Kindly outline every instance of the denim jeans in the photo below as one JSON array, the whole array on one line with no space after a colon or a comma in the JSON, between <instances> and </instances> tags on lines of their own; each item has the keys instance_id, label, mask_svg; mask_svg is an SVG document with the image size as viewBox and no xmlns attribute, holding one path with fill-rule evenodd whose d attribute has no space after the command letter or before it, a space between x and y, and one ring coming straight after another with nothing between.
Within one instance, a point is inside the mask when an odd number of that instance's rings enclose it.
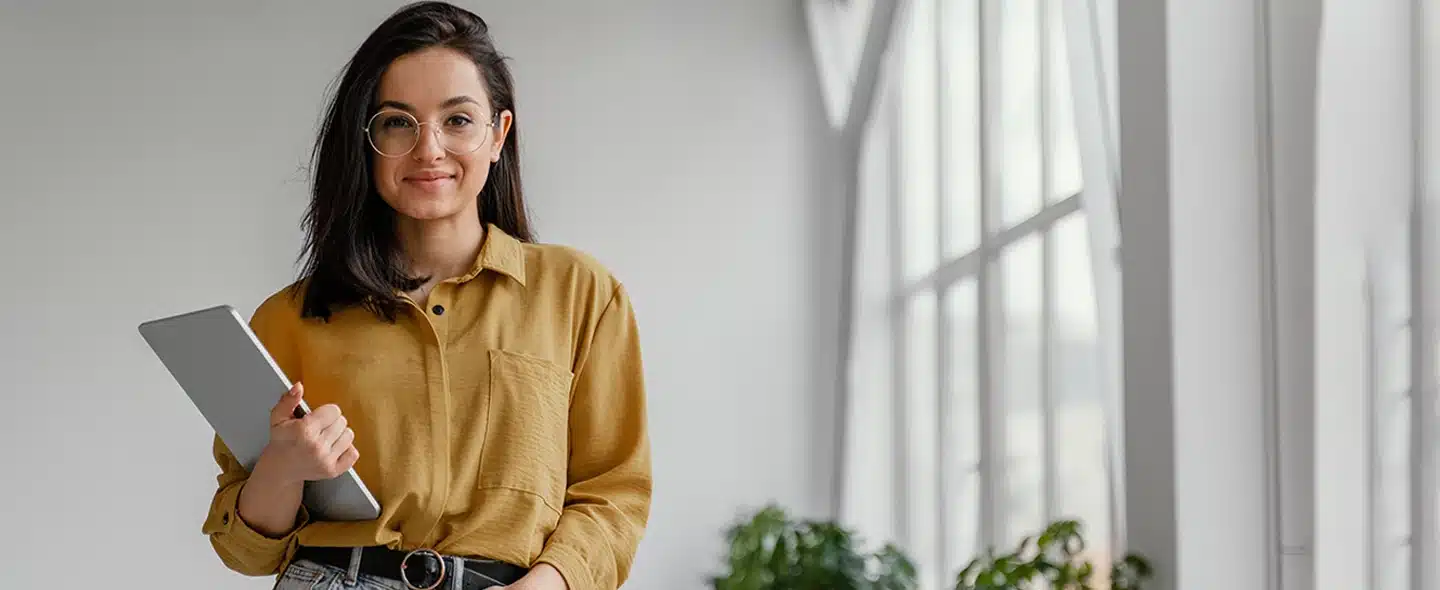
<instances>
[{"instance_id":1,"label":"denim jeans","mask_svg":"<svg viewBox=\"0 0 1440 590\"><path fill-rule=\"evenodd\" d=\"M394 580L363 575L357 575L351 580L344 569L303 560L291 563L279 577L273 590L334 590L343 589L366 590L407 590L402 582Z\"/></svg>"},{"instance_id":2,"label":"denim jeans","mask_svg":"<svg viewBox=\"0 0 1440 590\"><path fill-rule=\"evenodd\" d=\"M358 569L358 551L356 559L352 559L352 566L349 570L306 560L293 561L278 578L273 590L409 590L405 584L398 580L355 573ZM500 588L504 585L476 571L463 569L463 563L458 561L452 564L447 561L447 571L460 572L460 576L451 576L435 590L461 590L465 588Z\"/></svg>"}]
</instances>

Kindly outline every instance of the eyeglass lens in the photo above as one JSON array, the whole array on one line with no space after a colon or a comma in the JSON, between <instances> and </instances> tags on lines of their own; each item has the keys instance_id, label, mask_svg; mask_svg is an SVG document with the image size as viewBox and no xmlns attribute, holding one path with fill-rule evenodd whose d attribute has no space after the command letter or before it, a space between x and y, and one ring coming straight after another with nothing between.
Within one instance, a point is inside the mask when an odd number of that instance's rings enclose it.
<instances>
[{"instance_id":1,"label":"eyeglass lens","mask_svg":"<svg viewBox=\"0 0 1440 590\"><path fill-rule=\"evenodd\" d=\"M397 111L382 111L373 117L367 129L370 142L376 151L386 156L397 156L409 153L418 144L422 125L410 114ZM455 113L446 116L437 126L442 147L451 153L462 154L474 152L486 142L490 126L464 113Z\"/></svg>"}]
</instances>

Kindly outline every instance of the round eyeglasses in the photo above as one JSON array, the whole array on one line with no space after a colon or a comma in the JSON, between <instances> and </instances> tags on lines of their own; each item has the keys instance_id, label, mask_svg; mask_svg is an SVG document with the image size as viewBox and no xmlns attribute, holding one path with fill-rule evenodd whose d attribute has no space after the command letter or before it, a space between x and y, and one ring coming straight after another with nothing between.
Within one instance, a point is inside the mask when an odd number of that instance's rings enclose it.
<instances>
[{"instance_id":1,"label":"round eyeglasses","mask_svg":"<svg viewBox=\"0 0 1440 590\"><path fill-rule=\"evenodd\" d=\"M467 114L457 113L449 115L439 124L418 121L413 115L402 111L385 110L377 113L371 118L364 130L373 149L382 156L397 157L407 155L418 145L422 125L434 125L440 145L448 152L458 155L473 153L489 141L490 132L497 124L498 114L486 123L478 123Z\"/></svg>"}]
</instances>

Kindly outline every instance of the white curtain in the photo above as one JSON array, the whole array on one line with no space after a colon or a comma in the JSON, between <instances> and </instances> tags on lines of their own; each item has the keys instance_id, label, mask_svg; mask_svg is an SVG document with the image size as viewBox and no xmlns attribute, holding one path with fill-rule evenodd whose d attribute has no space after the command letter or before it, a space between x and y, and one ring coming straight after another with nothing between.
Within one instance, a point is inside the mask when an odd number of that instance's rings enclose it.
<instances>
[{"instance_id":1,"label":"white curtain","mask_svg":"<svg viewBox=\"0 0 1440 590\"><path fill-rule=\"evenodd\" d=\"M1317 59L1314 168L1314 449L1298 460L1314 460L1314 578L1317 588L1434 588L1436 583L1440 498L1436 493L1436 322L1440 309L1440 227L1434 176L1440 172L1440 74L1440 0L1322 0L1324 17ZM893 253L915 237L903 230L910 222L895 204L901 186L916 181L897 146L908 125L893 88L907 67L906 39L916 31L898 26L877 83L885 85L874 108L861 114L846 110L848 92L832 94L828 104L837 128L865 127L852 171L859 171L852 240L848 351L842 377L846 396L838 516L873 542L899 541L919 560L929 588L944 582L970 551L1003 535L995 521L1010 517L996 511L1018 489L994 484L971 488L969 475L956 467L955 441L971 441L1006 419L1004 398L982 402L983 416L928 416L929 405L940 394L915 396L915 371L927 368L909 340L943 331L947 306L913 305L901 296L909 272ZM1115 0L1036 0L1061 4L1083 184L1079 199L1088 241L1099 337L1100 388L1103 392L1113 547L1124 547L1120 409L1119 284L1116 194ZM920 388L946 390L944 378L979 368L937 358L936 379L920 378ZM856 77L846 67L826 66L840 88ZM811 26L854 27L854 20L811 18ZM928 2L901 1L901 24ZM976 328L987 318L959 318L949 309L948 322ZM1004 121L991 102L988 124ZM840 0L811 0L815 5L845 5Z\"/></svg>"},{"instance_id":2,"label":"white curtain","mask_svg":"<svg viewBox=\"0 0 1440 590\"><path fill-rule=\"evenodd\" d=\"M1002 2L985 0L967 2L901 1L878 77L875 104L868 112L846 111L853 77L843 65L864 48L825 46L840 38L858 39L854 21L831 14L838 2L811 1L809 25L835 29L812 33L825 82L836 128L860 125L857 170L849 300L848 362L842 367L845 395L837 517L872 543L898 541L919 563L924 588L945 587L964 562L995 541L1003 548L1018 539L1010 529L1035 531L1045 523L1015 516L1023 503L1049 504L1040 511L1055 518L1085 516L1096 548L1119 547L1122 499L1119 495L1119 324L1114 103L1114 0ZM949 243L964 239L915 231L914 203L943 174L949 190L987 173L956 157L974 155L952 138L940 157L908 148L916 129L939 126L978 135L983 127L1008 139L1017 116L996 99L1028 92L1043 105L1038 137L1052 169L1070 157L1081 192L1040 197L1030 214L1022 210L1004 233L1036 235L965 255L988 269L944 258L917 266L898 254L917 239ZM1058 410L1034 427L1008 409L1014 404L996 392L993 399L964 401L992 388L978 386L980 376L1010 380L1018 372L1051 371L1040 360L1087 365L1078 380L1095 382L1072 392L1063 384L1033 387L1088 398L1077 413ZM1029 308L1052 323L1076 306L1087 310L1090 340L1079 357L1062 345L1042 354L1040 335L994 334L982 345L972 335L984 323L974 310L996 315L999 325ZM982 482L979 452L988 448L1002 463L1018 450L1016 437L1041 440L1047 460L1010 466L1004 482ZM1066 96L1044 98L1045 89L1016 84L1007 72L1024 70L1024 43L1039 44L1041 86L1070 88ZM942 293L909 297L910 284L929 269L936 284L957 268L977 275L938 287ZM1033 254L1038 287L1019 290L1008 260ZM998 362L982 371L981 360L1027 346L1032 337L1036 365ZM966 65L971 44L1003 56L991 65ZM901 91L918 76L941 90L929 99ZM1006 289L1007 295L980 306L976 284ZM929 223L946 209L921 197L920 222ZM974 87L986 75L1000 90L983 103ZM1045 185L1060 191L1067 173L1047 170ZM989 434L1011 446L1010 455L978 441ZM934 101L948 101L949 116L933 121ZM1029 162L1011 146L995 150L1017 162ZM1021 169L987 171L1002 176L1024 176L1023 164ZM960 64L937 74L936 37L940 62ZM1034 328L1054 341L1063 329ZM973 115L973 130L956 113ZM990 207L1013 207L1009 196ZM1050 432L1021 436L1031 427ZM995 434L1001 422L1011 436Z\"/></svg>"},{"instance_id":3,"label":"white curtain","mask_svg":"<svg viewBox=\"0 0 1440 590\"><path fill-rule=\"evenodd\" d=\"M1326 0L1318 59L1316 131L1316 567L1315 578L1327 585L1393 590L1435 587L1436 537L1434 471L1434 360L1433 354L1435 291L1434 229L1429 177L1437 167L1424 147L1433 141L1435 112L1432 76L1436 11L1432 1L1378 2L1371 0Z\"/></svg>"}]
</instances>

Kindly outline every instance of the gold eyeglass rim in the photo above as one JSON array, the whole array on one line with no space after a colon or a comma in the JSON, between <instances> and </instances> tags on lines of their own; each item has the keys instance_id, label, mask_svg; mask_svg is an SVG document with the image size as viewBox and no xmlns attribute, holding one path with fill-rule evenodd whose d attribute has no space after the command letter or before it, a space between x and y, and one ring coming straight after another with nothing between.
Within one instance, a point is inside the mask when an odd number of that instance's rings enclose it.
<instances>
[{"instance_id":1,"label":"gold eyeglass rim","mask_svg":"<svg viewBox=\"0 0 1440 590\"><path fill-rule=\"evenodd\" d=\"M411 153L419 145L420 129L426 125L439 125L430 121L420 121L419 118L408 112L396 109L383 109L374 113L360 129L374 152L384 157L393 158L403 157ZM390 154L382 151L376 146L370 130L377 118L386 113L403 115L415 122L417 131L415 141L406 151L396 154ZM478 142L474 148L467 151L450 149L442 139L439 144L446 152L457 155L463 155L473 153L479 150L486 142ZM482 125L493 132L498 125L501 113L496 112Z\"/></svg>"}]
</instances>

